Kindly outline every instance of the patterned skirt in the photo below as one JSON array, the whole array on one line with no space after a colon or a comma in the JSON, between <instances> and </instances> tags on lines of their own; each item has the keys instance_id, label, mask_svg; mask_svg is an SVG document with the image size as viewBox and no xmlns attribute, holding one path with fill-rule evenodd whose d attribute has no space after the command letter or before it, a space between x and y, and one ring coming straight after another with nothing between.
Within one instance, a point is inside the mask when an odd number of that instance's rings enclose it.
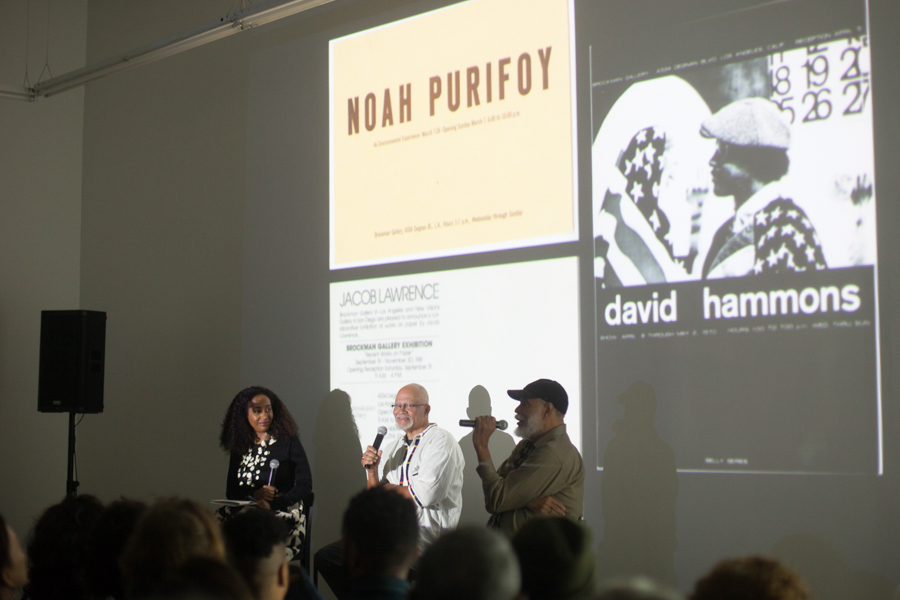
<instances>
[{"instance_id":1,"label":"patterned skirt","mask_svg":"<svg viewBox=\"0 0 900 600\"><path fill-rule=\"evenodd\" d=\"M303 502L299 501L283 510L274 511L275 515L285 521L289 531L288 536L285 542L286 558L289 562L299 558L306 535L306 516L303 512ZM266 510L254 505L238 507L221 506L216 512L219 522L223 524L244 510Z\"/></svg>"}]
</instances>

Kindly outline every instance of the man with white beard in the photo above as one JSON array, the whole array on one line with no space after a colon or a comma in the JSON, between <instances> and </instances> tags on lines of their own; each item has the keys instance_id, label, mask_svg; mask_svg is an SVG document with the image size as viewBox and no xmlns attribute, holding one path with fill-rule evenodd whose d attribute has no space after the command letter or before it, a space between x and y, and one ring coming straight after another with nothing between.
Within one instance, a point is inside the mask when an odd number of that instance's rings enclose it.
<instances>
[{"instance_id":1,"label":"man with white beard","mask_svg":"<svg viewBox=\"0 0 900 600\"><path fill-rule=\"evenodd\" d=\"M479 462L477 471L482 480L486 509L491 515L488 525L502 531L511 537L526 521L540 514L563 516L577 521L583 517L584 468L581 456L568 437L564 417L568 407L568 394L557 381L540 379L529 384L523 390L509 390L508 395L520 403L516 409L517 427L514 434L523 438L499 469L495 469L488 446L489 439L496 428L496 420L490 416L477 416L473 438L473 442Z\"/></svg>"}]
</instances>

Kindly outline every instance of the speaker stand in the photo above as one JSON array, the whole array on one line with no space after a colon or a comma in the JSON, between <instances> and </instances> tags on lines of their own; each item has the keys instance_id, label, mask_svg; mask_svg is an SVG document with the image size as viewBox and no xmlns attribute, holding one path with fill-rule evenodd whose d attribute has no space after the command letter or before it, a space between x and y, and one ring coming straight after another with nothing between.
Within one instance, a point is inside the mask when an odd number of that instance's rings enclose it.
<instances>
[{"instance_id":1,"label":"speaker stand","mask_svg":"<svg viewBox=\"0 0 900 600\"><path fill-rule=\"evenodd\" d=\"M73 497L77 495L77 489L80 483L74 479L75 453L75 446L76 442L75 431L75 417L76 413L74 410L69 412L68 448L68 466L66 490L66 495Z\"/></svg>"}]
</instances>

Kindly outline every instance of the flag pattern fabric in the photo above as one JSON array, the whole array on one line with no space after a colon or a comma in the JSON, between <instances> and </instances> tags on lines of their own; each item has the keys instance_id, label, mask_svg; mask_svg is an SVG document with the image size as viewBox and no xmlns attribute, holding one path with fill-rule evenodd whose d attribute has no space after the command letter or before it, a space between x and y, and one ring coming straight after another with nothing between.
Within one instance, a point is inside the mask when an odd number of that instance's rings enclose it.
<instances>
[{"instance_id":1,"label":"flag pattern fabric","mask_svg":"<svg viewBox=\"0 0 900 600\"><path fill-rule=\"evenodd\" d=\"M665 161L666 143L665 131L654 127L646 127L637 132L620 155L616 167L623 178L624 193L607 192L597 219L599 234L595 239L595 275L602 287L632 286L683 280L685 276L683 268L673 256L673 247L668 238L670 227L669 219L659 207L659 196Z\"/></svg>"},{"instance_id":2,"label":"flag pattern fabric","mask_svg":"<svg viewBox=\"0 0 900 600\"><path fill-rule=\"evenodd\" d=\"M754 215L754 244L756 249L753 274L797 272L806 272L812 270L823 270L827 268L820 240L812 224L804 211L791 200L779 197Z\"/></svg>"}]
</instances>

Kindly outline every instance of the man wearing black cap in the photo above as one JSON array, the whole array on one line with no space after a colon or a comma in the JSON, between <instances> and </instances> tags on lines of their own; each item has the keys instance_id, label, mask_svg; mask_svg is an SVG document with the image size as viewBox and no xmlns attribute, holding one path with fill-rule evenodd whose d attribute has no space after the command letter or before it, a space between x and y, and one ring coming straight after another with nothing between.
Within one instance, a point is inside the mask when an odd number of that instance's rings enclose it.
<instances>
[{"instance_id":1,"label":"man wearing black cap","mask_svg":"<svg viewBox=\"0 0 900 600\"><path fill-rule=\"evenodd\" d=\"M517 427L514 433L523 438L508 458L495 470L488 446L489 437L495 431L496 421L492 416L477 416L473 437L473 442L479 462L477 471L482 480L486 509L491 515L488 525L498 529L511 536L529 519L541 514L564 516L576 521L583 516L584 470L581 456L568 437L564 420L568 405L568 397L563 387L556 381L541 379L528 384L523 390L508 390L509 396L520 403L516 409Z\"/></svg>"}]
</instances>

